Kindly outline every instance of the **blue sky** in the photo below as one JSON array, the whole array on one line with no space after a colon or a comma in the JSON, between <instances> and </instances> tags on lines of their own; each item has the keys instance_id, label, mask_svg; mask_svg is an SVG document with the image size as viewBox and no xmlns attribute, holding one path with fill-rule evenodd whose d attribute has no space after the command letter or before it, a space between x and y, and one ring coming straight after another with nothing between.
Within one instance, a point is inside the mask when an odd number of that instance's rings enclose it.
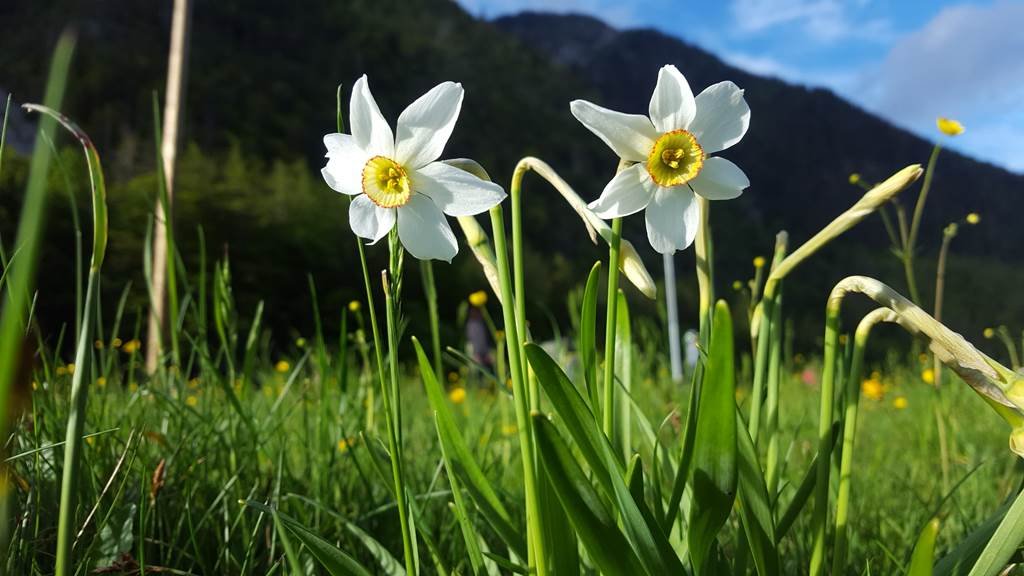
<instances>
[{"instance_id":1,"label":"blue sky","mask_svg":"<svg viewBox=\"0 0 1024 576\"><path fill-rule=\"evenodd\" d=\"M934 120L938 115L958 119L968 128L965 134L947 142L948 146L1024 174L1024 0L470 0L458 0L470 13L490 18L526 9L592 14L619 28L653 27L701 46L729 62L754 73L775 76L794 83L828 87L853 102L929 139L938 138Z\"/></svg>"}]
</instances>

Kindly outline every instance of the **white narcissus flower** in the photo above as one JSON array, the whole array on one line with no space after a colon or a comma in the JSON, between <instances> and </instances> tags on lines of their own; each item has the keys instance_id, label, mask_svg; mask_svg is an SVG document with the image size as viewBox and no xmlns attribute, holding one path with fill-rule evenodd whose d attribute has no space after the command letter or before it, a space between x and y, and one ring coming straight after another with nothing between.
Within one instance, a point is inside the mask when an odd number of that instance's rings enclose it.
<instances>
[{"instance_id":1,"label":"white narcissus flower","mask_svg":"<svg viewBox=\"0 0 1024 576\"><path fill-rule=\"evenodd\" d=\"M710 156L737 143L747 131L751 114L742 92L733 82L725 81L708 87L695 98L686 80L674 65L666 65L660 69L657 84L649 104L649 117L612 111L583 100L573 101L570 106L573 115L591 131L599 137L623 160L635 163L617 174L605 187L600 197L588 206L601 218L620 218L646 209L647 237L656 251L667 255L686 248L694 241L700 217L699 207L694 194L710 200L719 200L737 198L749 184L748 178L735 164L723 158Z\"/></svg>"},{"instance_id":2,"label":"white narcissus flower","mask_svg":"<svg viewBox=\"0 0 1024 576\"><path fill-rule=\"evenodd\" d=\"M354 84L350 104L351 134L332 133L324 137L328 161L322 172L325 181L333 190L353 196L349 209L349 226L357 236L376 242L388 234L397 223L400 241L406 250L416 258L450 261L458 252L456 239L444 216L474 215L488 210L502 201L507 195L499 185L481 179L465 171L437 161L452 132L461 108L464 92L461 84L449 82L439 84L407 107L399 116L396 135L383 117L370 91L365 74Z\"/></svg>"}]
</instances>

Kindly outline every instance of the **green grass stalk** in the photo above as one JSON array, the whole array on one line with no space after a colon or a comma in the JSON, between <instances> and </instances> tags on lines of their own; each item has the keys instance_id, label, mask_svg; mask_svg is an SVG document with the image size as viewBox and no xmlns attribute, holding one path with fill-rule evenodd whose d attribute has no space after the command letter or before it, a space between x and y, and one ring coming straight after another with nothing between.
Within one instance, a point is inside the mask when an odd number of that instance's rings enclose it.
<instances>
[{"instance_id":1,"label":"green grass stalk","mask_svg":"<svg viewBox=\"0 0 1024 576\"><path fill-rule=\"evenodd\" d=\"M829 480L831 465L833 406L837 364L839 360L838 350L840 313L843 293L837 295L834 290L829 299L826 310L825 345L819 414L817 470L814 491L814 507L812 521L813 546L809 572L810 576L819 576L824 573L826 548L826 527L828 518Z\"/></svg>"},{"instance_id":2,"label":"green grass stalk","mask_svg":"<svg viewBox=\"0 0 1024 576\"><path fill-rule=\"evenodd\" d=\"M431 260L420 260L420 269L424 292L427 303L431 337L431 348L434 373L443 378L444 374L443 370L440 338L439 319L436 287Z\"/></svg>"},{"instance_id":3,"label":"green grass stalk","mask_svg":"<svg viewBox=\"0 0 1024 576\"><path fill-rule=\"evenodd\" d=\"M942 146L936 142L931 153L924 176L921 190L916 203L906 240L901 253L907 283L911 299L916 304L921 305L922 303L917 286L914 268L914 255L923 212L930 189L938 156Z\"/></svg>"}]
</instances>

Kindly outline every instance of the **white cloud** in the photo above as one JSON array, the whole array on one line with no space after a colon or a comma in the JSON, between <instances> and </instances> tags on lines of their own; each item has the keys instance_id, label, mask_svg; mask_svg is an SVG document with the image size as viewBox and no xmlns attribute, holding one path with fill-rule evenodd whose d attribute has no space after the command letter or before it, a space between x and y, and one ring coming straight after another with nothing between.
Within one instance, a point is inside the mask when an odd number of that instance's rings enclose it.
<instances>
[{"instance_id":1,"label":"white cloud","mask_svg":"<svg viewBox=\"0 0 1024 576\"><path fill-rule=\"evenodd\" d=\"M852 70L826 69L826 70L792 66L770 56L762 55L755 55L743 52L731 51L718 51L718 55L729 64L754 74L782 79L788 82L810 86L823 86L831 89L836 92L845 93L857 84L860 78L859 74Z\"/></svg>"},{"instance_id":2,"label":"white cloud","mask_svg":"<svg viewBox=\"0 0 1024 576\"><path fill-rule=\"evenodd\" d=\"M987 6L963 5L945 8L922 28L899 40L880 64L864 71L858 87L851 96L869 108L897 123L929 136L935 136L934 120L938 115L960 119L969 131L952 143L966 152L990 159L1017 170L1024 168L1024 37L1019 30L1024 20L1024 2L1017 0L999 0Z\"/></svg>"},{"instance_id":3,"label":"white cloud","mask_svg":"<svg viewBox=\"0 0 1024 576\"><path fill-rule=\"evenodd\" d=\"M751 34L786 25L797 25L807 36L819 42L830 43L848 39L866 40L883 43L892 40L893 34L889 21L884 19L858 19L850 13L849 8L862 8L868 2L861 0L846 3L841 0L732 0L730 11L740 33Z\"/></svg>"}]
</instances>

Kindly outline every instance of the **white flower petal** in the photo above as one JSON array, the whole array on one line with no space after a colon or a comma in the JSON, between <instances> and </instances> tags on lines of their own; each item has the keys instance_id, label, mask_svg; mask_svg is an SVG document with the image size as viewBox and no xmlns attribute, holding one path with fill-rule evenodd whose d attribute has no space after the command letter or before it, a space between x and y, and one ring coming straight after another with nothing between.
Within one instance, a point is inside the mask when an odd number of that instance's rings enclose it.
<instances>
[{"instance_id":1,"label":"white flower petal","mask_svg":"<svg viewBox=\"0 0 1024 576\"><path fill-rule=\"evenodd\" d=\"M643 164L636 164L617 173L613 179L607 184L599 198L587 206L601 218L605 219L623 217L633 214L647 207L654 195L654 191L658 186L652 181Z\"/></svg>"},{"instance_id":2,"label":"white flower petal","mask_svg":"<svg viewBox=\"0 0 1024 576\"><path fill-rule=\"evenodd\" d=\"M327 150L328 163L321 171L323 177L327 184L334 190L345 194L354 195L362 192L361 174L369 155L357 146L352 135L333 133L324 136L324 143Z\"/></svg>"},{"instance_id":3,"label":"white flower petal","mask_svg":"<svg viewBox=\"0 0 1024 576\"><path fill-rule=\"evenodd\" d=\"M656 86L651 98L649 106L650 118L657 130L662 133L680 129L687 129L695 117L697 108L691 88L685 78L674 65L666 65L660 69Z\"/></svg>"},{"instance_id":4,"label":"white flower petal","mask_svg":"<svg viewBox=\"0 0 1024 576\"><path fill-rule=\"evenodd\" d=\"M488 210L504 200L506 194L500 185L486 181L468 172L440 162L434 162L415 171L411 176L413 190L428 195L445 214L452 216L466 216L475 215Z\"/></svg>"},{"instance_id":5,"label":"white flower petal","mask_svg":"<svg viewBox=\"0 0 1024 576\"><path fill-rule=\"evenodd\" d=\"M690 246L694 241L699 224L700 210L696 196L684 185L668 188L659 187L645 213L648 238L652 247L658 252L664 254L673 254Z\"/></svg>"},{"instance_id":6,"label":"white flower petal","mask_svg":"<svg viewBox=\"0 0 1024 576\"><path fill-rule=\"evenodd\" d=\"M358 236L370 240L375 243L388 234L394 226L396 218L394 209L388 209L377 206L365 195L359 195L354 198L349 207L349 221L352 231Z\"/></svg>"},{"instance_id":7,"label":"white flower petal","mask_svg":"<svg viewBox=\"0 0 1024 576\"><path fill-rule=\"evenodd\" d=\"M689 182L695 192L706 199L713 200L724 200L736 198L741 195L742 191L750 185L749 179L742 170L730 161L719 157L712 157L706 159L698 176Z\"/></svg>"},{"instance_id":8,"label":"white flower petal","mask_svg":"<svg viewBox=\"0 0 1024 576\"><path fill-rule=\"evenodd\" d=\"M696 138L706 154L711 154L726 149L737 143L747 132L750 119L750 110L743 96L743 91L731 81L724 81L708 87L696 97L697 114L690 126L689 130Z\"/></svg>"},{"instance_id":9,"label":"white flower petal","mask_svg":"<svg viewBox=\"0 0 1024 576\"><path fill-rule=\"evenodd\" d=\"M408 252L418 259L422 260L435 259L450 262L458 251L456 239L443 214L436 204L425 195L414 193L407 204L398 209L398 233L402 244Z\"/></svg>"},{"instance_id":10,"label":"white flower petal","mask_svg":"<svg viewBox=\"0 0 1024 576\"><path fill-rule=\"evenodd\" d=\"M410 169L419 168L439 158L452 132L460 112L464 94L461 84L446 81L436 86L407 107L397 119L395 161Z\"/></svg>"},{"instance_id":11,"label":"white flower petal","mask_svg":"<svg viewBox=\"0 0 1024 576\"><path fill-rule=\"evenodd\" d=\"M582 124L606 143L620 158L638 162L645 161L658 135L650 119L642 115L626 114L604 108L583 100L576 100L570 103L570 111Z\"/></svg>"},{"instance_id":12,"label":"white flower petal","mask_svg":"<svg viewBox=\"0 0 1024 576\"><path fill-rule=\"evenodd\" d=\"M350 102L350 114L351 132L356 144L371 155L380 155L390 158L394 157L394 138L391 128L384 118L368 87L367 77L364 75L354 84Z\"/></svg>"}]
</instances>

